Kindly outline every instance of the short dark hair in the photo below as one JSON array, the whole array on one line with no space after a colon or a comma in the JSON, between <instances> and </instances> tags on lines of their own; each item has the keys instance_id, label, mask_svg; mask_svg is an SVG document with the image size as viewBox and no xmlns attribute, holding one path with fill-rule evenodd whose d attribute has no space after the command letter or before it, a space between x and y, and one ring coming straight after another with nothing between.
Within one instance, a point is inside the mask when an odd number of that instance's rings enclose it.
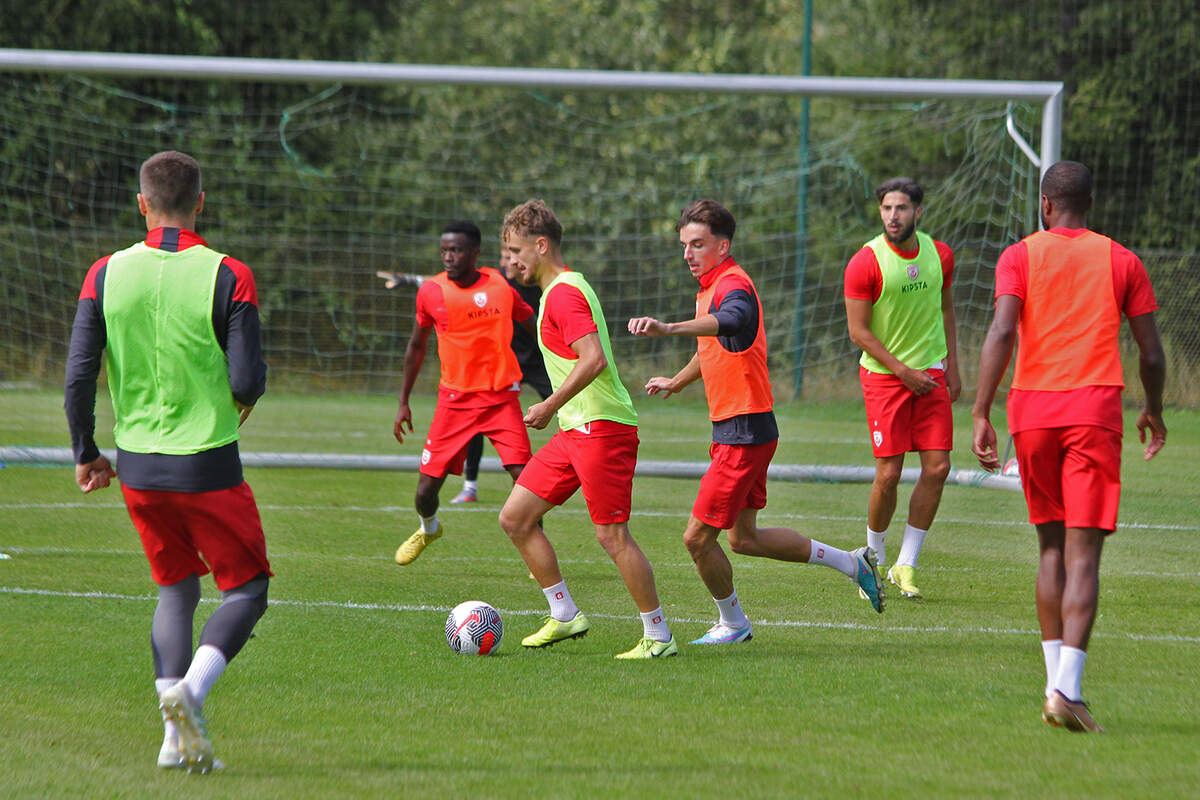
<instances>
[{"instance_id":1,"label":"short dark hair","mask_svg":"<svg viewBox=\"0 0 1200 800\"><path fill-rule=\"evenodd\" d=\"M899 191L907 195L912 203L916 206L921 206L924 195L924 190L918 182L908 177L896 177L883 182L877 187L875 194L878 203L882 203L884 197L890 192Z\"/></svg>"},{"instance_id":2,"label":"short dark hair","mask_svg":"<svg viewBox=\"0 0 1200 800\"><path fill-rule=\"evenodd\" d=\"M553 211L540 199L531 199L511 210L505 217L501 233L503 239L511 233L524 237L536 237L543 236L556 248L562 246L562 226Z\"/></svg>"},{"instance_id":3,"label":"short dark hair","mask_svg":"<svg viewBox=\"0 0 1200 800\"><path fill-rule=\"evenodd\" d=\"M1085 213L1090 209L1092 201L1093 181L1090 169L1082 163L1073 161L1059 161L1049 167L1041 180L1041 193L1052 201L1066 210L1076 213Z\"/></svg>"},{"instance_id":4,"label":"short dark hair","mask_svg":"<svg viewBox=\"0 0 1200 800\"><path fill-rule=\"evenodd\" d=\"M158 213L169 214L188 214L193 213L202 190L199 163L192 156L176 151L163 151L151 156L141 166L139 173L139 190L149 207Z\"/></svg>"},{"instance_id":5,"label":"short dark hair","mask_svg":"<svg viewBox=\"0 0 1200 800\"><path fill-rule=\"evenodd\" d=\"M693 223L705 224L715 236L732 240L736 230L736 221L732 213L720 203L711 199L702 199L693 202L682 209L680 217L675 226L677 233L686 225Z\"/></svg>"},{"instance_id":6,"label":"short dark hair","mask_svg":"<svg viewBox=\"0 0 1200 800\"><path fill-rule=\"evenodd\" d=\"M480 248L482 241L482 235L480 230L476 224L468 220L454 220L447 223L442 230L442 234L461 234L465 235L475 248Z\"/></svg>"}]
</instances>

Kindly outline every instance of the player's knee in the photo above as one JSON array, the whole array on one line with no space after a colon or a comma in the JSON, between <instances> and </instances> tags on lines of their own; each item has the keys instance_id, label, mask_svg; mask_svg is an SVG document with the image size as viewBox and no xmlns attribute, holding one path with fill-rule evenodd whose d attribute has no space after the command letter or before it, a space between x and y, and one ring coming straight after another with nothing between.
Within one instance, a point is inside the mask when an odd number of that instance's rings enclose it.
<instances>
[{"instance_id":1,"label":"player's knee","mask_svg":"<svg viewBox=\"0 0 1200 800\"><path fill-rule=\"evenodd\" d=\"M727 532L727 536L730 548L734 553L743 554L752 554L756 552L754 544L755 540L752 532L742 531L735 527Z\"/></svg>"},{"instance_id":2,"label":"player's knee","mask_svg":"<svg viewBox=\"0 0 1200 800\"><path fill-rule=\"evenodd\" d=\"M922 468L922 473L929 478L936 481L940 484L944 484L950 474L951 466L949 459L947 458L926 466Z\"/></svg>"},{"instance_id":3,"label":"player's knee","mask_svg":"<svg viewBox=\"0 0 1200 800\"><path fill-rule=\"evenodd\" d=\"M898 486L902 475L902 463L886 463L877 465L875 479L875 483L878 487L887 491L895 490Z\"/></svg>"},{"instance_id":4,"label":"player's knee","mask_svg":"<svg viewBox=\"0 0 1200 800\"><path fill-rule=\"evenodd\" d=\"M268 598L269 578L266 573L260 573L259 575L247 582L231 590L222 593L222 603L229 603L243 600L252 611L255 621L264 614L268 606Z\"/></svg>"},{"instance_id":5,"label":"player's knee","mask_svg":"<svg viewBox=\"0 0 1200 800\"><path fill-rule=\"evenodd\" d=\"M690 526L685 530L683 538L685 546L691 555L695 557L705 551L712 545L714 538L706 528L698 526Z\"/></svg>"},{"instance_id":6,"label":"player's knee","mask_svg":"<svg viewBox=\"0 0 1200 800\"><path fill-rule=\"evenodd\" d=\"M509 538L515 542L522 539L528 534L529 522L524 516L512 510L506 505L501 511L499 517L499 525Z\"/></svg>"}]
</instances>

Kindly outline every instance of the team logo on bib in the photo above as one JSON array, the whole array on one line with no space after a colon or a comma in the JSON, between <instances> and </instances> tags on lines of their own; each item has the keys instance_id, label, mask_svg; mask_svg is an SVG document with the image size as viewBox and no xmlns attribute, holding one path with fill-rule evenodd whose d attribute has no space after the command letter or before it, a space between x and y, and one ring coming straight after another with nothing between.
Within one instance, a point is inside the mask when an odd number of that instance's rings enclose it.
<instances>
[{"instance_id":1,"label":"team logo on bib","mask_svg":"<svg viewBox=\"0 0 1200 800\"><path fill-rule=\"evenodd\" d=\"M476 292L473 296L473 300L477 307L481 308L485 307L488 298L486 292Z\"/></svg>"},{"instance_id":2,"label":"team logo on bib","mask_svg":"<svg viewBox=\"0 0 1200 800\"><path fill-rule=\"evenodd\" d=\"M907 273L908 277L912 280L916 280L919 276L919 265L914 262L907 265Z\"/></svg>"},{"instance_id":3,"label":"team logo on bib","mask_svg":"<svg viewBox=\"0 0 1200 800\"><path fill-rule=\"evenodd\" d=\"M883 439L883 435L881 431L875 430L872 436L874 444L877 447L882 445Z\"/></svg>"}]
</instances>

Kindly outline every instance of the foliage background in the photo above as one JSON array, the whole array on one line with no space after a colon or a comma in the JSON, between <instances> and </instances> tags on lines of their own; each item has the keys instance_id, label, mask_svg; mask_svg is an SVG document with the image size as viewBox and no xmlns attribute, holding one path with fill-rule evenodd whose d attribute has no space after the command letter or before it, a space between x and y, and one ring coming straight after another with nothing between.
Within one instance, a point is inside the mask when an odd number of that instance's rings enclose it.
<instances>
[{"instance_id":1,"label":"foliage background","mask_svg":"<svg viewBox=\"0 0 1200 800\"><path fill-rule=\"evenodd\" d=\"M539 93L404 87L343 89L321 85L225 83L1 76L7 117L0 153L4 276L0 281L0 380L57 382L75 296L84 269L96 256L127 244L140 224L130 202L138 165L152 145L236 154L223 170L246 179L225 181L211 200L213 241L251 263L260 279L271 363L292 366L297 388L392 388L410 323L407 308L372 282L374 268L432 269L430 239L449 216L469 215L494 226L505 207L535 193L573 196L557 208L566 220L608 215L616 204L630 211L607 232L625 243L608 310L610 326L634 311L640 270L670 246L672 211L708 187L720 185L736 203L794 169L799 101L561 92ZM1195 271L1200 264L1200 230L1193 219L1200 188L1200 61L1194 60L1200 9L1184 0L1142 4L1117 0L989 3L975 0L814 1L813 75L1062 80L1067 87L1062 155L1090 164L1098 177L1092 226L1128 245L1145 259L1162 306L1159 317L1173 362L1170 396L1177 403L1200 401L1189 377L1200 354ZM389 62L800 75L803 32L802 0L615 0L492 2L139 2L135 0L3 0L0 47ZM815 147L852 168L830 181L813 165L810 234L801 247L794 242L794 187L783 186L745 230L738 258L754 261L753 247L806 254L816 279L803 301L810 314L829 315L827 333L806 342L831 380L806 382L806 397L826 397L854 368L840 324L837 279L848 245L874 233L869 188L904 165L931 187L962 167L964 125L936 106L952 128L899 142L865 130L852 145L837 136L866 119L897 114L895 106L836 103L813 99ZM1015 173L1002 198L1011 218L951 243L985 262L1030 228L1029 190ZM128 141L100 137L75 151L54 140L69 112L128 133ZM987 273L958 289L978 312L965 320L963 364L987 321ZM547 107L566 120L554 141L578 140L578 151L542 150L527 126ZM684 275L662 280L652 313L688 314L691 288ZM793 273L784 270L768 317L783 327L773 341L788 341ZM532 153L545 160L543 173L506 184L494 176ZM609 244L585 236L572 256L585 264L607 258ZM666 368L686 355L674 341L643 353ZM289 274L288 265L328 248L326 266ZM791 374L792 353L773 345L776 377ZM254 227L263 216L276 217L287 236L265 236ZM283 162L293 169L260 180L261 165ZM1018 108L1019 125L1030 136L1037 114ZM429 179L410 176L409 163L427 164ZM937 236L940 212L930 201L929 227ZM624 126L621 139L586 138ZM747 151L764 163L732 165ZM443 146L446 130L453 130L460 149ZM666 163L661 151L694 154ZM71 139L89 139L89 131L70 129ZM195 118L212 116L207 130Z\"/></svg>"}]
</instances>

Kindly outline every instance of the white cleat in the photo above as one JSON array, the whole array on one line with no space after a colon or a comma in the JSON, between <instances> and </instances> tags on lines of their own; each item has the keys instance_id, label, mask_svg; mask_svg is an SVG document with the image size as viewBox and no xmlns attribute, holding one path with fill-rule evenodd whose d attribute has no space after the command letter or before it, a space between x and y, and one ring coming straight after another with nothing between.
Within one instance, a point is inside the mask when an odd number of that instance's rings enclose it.
<instances>
[{"instance_id":1,"label":"white cleat","mask_svg":"<svg viewBox=\"0 0 1200 800\"><path fill-rule=\"evenodd\" d=\"M190 772L207 773L216 768L212 745L207 733L205 720L198 710L197 705L186 684L181 681L162 693L160 697L160 706L164 719L174 723L177 731L177 751L179 755L179 766ZM160 766L164 755L160 750Z\"/></svg>"}]
</instances>

